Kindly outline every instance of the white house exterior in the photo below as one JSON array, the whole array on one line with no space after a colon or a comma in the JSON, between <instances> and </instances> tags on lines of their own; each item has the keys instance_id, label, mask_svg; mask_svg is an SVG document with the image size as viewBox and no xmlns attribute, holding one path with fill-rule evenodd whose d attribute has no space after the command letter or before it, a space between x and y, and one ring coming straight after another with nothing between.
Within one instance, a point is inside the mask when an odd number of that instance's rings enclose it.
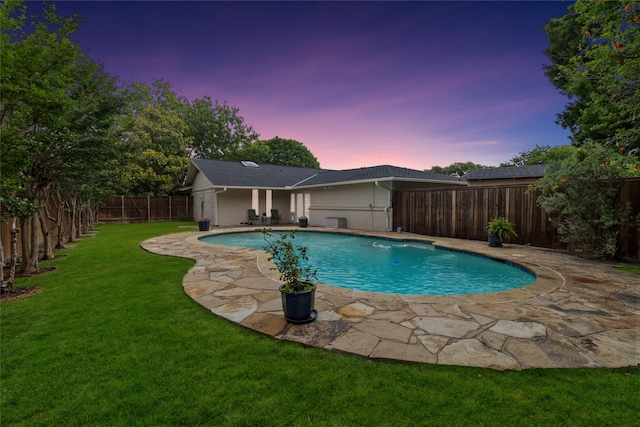
<instances>
[{"instance_id":1,"label":"white house exterior","mask_svg":"<svg viewBox=\"0 0 640 427\"><path fill-rule=\"evenodd\" d=\"M308 216L310 225L334 227L338 226L353 229L379 231L391 230L393 218L392 193L394 189L443 187L448 186L467 186L465 181L455 177L386 165L341 171L320 169L291 167L265 164L257 165L251 162L231 162L215 160L193 159L188 169L187 184L193 197L195 219L209 217L213 226L232 226L248 223L248 209L254 209L264 220L264 224L270 224L271 209L276 209L283 218L282 223L297 223L300 215Z\"/></svg>"}]
</instances>

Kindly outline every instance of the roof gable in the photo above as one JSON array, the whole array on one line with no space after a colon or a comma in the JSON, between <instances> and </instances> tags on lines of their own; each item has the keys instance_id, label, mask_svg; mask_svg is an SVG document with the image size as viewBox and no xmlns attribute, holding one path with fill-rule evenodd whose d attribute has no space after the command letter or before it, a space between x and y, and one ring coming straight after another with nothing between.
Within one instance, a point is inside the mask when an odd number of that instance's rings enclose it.
<instances>
[{"instance_id":1,"label":"roof gable","mask_svg":"<svg viewBox=\"0 0 640 427\"><path fill-rule=\"evenodd\" d=\"M191 163L199 171L204 174L211 183L215 186L246 187L277 188L282 188L293 185L297 182L307 179L322 170L318 169L261 164L256 167L249 167L240 162L234 162L217 160L197 159L192 159ZM190 171L187 178L187 184L191 184L195 176L190 165Z\"/></svg>"}]
</instances>

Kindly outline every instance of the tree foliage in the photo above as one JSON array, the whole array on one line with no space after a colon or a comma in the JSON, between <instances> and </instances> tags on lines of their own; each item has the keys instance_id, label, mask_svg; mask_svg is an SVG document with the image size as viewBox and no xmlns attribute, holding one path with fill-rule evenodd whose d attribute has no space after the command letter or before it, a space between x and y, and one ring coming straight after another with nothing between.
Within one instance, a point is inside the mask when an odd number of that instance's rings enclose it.
<instances>
[{"instance_id":1,"label":"tree foliage","mask_svg":"<svg viewBox=\"0 0 640 427\"><path fill-rule=\"evenodd\" d=\"M243 144L240 148L226 154L223 160L232 161L252 161L258 163L269 163L271 160L271 151L269 145L264 141L259 140L252 143Z\"/></svg>"},{"instance_id":2,"label":"tree foliage","mask_svg":"<svg viewBox=\"0 0 640 427\"><path fill-rule=\"evenodd\" d=\"M489 168L491 166L485 166L471 162L455 162L448 166L443 167L439 166L433 166L431 169L427 170L428 172L437 173L461 177L470 172L474 170L479 169Z\"/></svg>"},{"instance_id":3,"label":"tree foliage","mask_svg":"<svg viewBox=\"0 0 640 427\"><path fill-rule=\"evenodd\" d=\"M155 80L150 87L137 82L130 88L127 114L121 117L118 128L120 150L126 156L120 167L121 179L117 192L122 194L145 195L157 195L170 194L181 186L188 164L191 141L188 135L187 126L182 116L184 101L176 95L170 83L162 80Z\"/></svg>"},{"instance_id":4,"label":"tree foliage","mask_svg":"<svg viewBox=\"0 0 640 427\"><path fill-rule=\"evenodd\" d=\"M2 89L0 138L1 142L2 182L0 189L3 202L3 218L18 216L25 227L29 223L31 240L26 239L27 233L23 230L23 268L30 272L38 272L38 229L50 195L61 191L78 192L78 188L86 184L88 176L97 175L111 152L107 135L120 105L120 98L114 79L105 74L101 65L91 60L83 54L79 45L70 40L70 36L76 31L80 17L63 18L58 16L54 5L44 5L41 16L27 16L24 3L11 0L0 5L2 72L1 79ZM29 221L22 217L29 211L34 211ZM38 206L41 210L28 208L28 204ZM41 232L47 237L47 229Z\"/></svg>"},{"instance_id":5,"label":"tree foliage","mask_svg":"<svg viewBox=\"0 0 640 427\"><path fill-rule=\"evenodd\" d=\"M270 150L270 157L266 163L278 165L314 168L319 168L320 164L310 151L301 142L291 139L284 139L277 136L274 138L264 141Z\"/></svg>"},{"instance_id":6,"label":"tree foliage","mask_svg":"<svg viewBox=\"0 0 640 427\"><path fill-rule=\"evenodd\" d=\"M615 148L625 148L626 152L636 156L640 150L640 3L629 1L593 1L580 0L569 6L569 13L563 17L551 20L545 27L550 47L545 52L553 64L546 67L546 74L554 85L570 99L564 111L558 115L558 123L571 130L573 143L577 145L593 142Z\"/></svg>"},{"instance_id":7,"label":"tree foliage","mask_svg":"<svg viewBox=\"0 0 640 427\"><path fill-rule=\"evenodd\" d=\"M553 147L548 145L537 145L533 150L526 150L521 152L508 161L500 164L501 167L518 167L530 165L536 165L559 161L570 155L574 147L569 145Z\"/></svg>"},{"instance_id":8,"label":"tree foliage","mask_svg":"<svg viewBox=\"0 0 640 427\"><path fill-rule=\"evenodd\" d=\"M6 0L0 4L0 160L0 204L3 222L12 221L12 244L17 240L17 222L21 223L22 267L29 273L38 271L39 248L44 248L45 258L54 256L49 232L58 227L58 236L68 235L71 240L91 228L100 201L113 194L170 194L182 186L189 159L195 157L232 160L242 155L260 162L318 167L317 161L301 143L290 140L257 141L258 135L239 114L239 108L217 103L207 96L192 103L176 95L169 81L157 80L148 85L140 83L124 84L117 78L106 73L102 64L91 59L72 38L81 21L81 16L62 17L57 15L55 4L39 4L30 8L38 11L28 16L25 0ZM69 225L69 230L62 231L63 223ZM44 242L38 240L42 234Z\"/></svg>"},{"instance_id":9,"label":"tree foliage","mask_svg":"<svg viewBox=\"0 0 640 427\"><path fill-rule=\"evenodd\" d=\"M210 159L228 159L243 147L256 141L259 136L251 126L247 125L239 114L239 108L213 102L210 97L206 96L201 99L197 99L191 103L185 102L183 116L187 127L185 136L190 139L193 156L197 158Z\"/></svg>"},{"instance_id":10,"label":"tree foliage","mask_svg":"<svg viewBox=\"0 0 640 427\"><path fill-rule=\"evenodd\" d=\"M548 214L552 223L556 226L561 240L577 251L589 253L598 257L613 258L617 256L619 248L618 234L623 221L629 220L625 211L620 210L618 200L624 177L638 176L638 164L634 162L636 158L626 155L620 150L616 151L596 144L589 144L569 151L569 155L560 160L549 162L545 172L545 176L535 183L533 187L542 192L537 201Z\"/></svg>"},{"instance_id":11,"label":"tree foliage","mask_svg":"<svg viewBox=\"0 0 640 427\"><path fill-rule=\"evenodd\" d=\"M261 140L254 143L244 145L237 150L228 154L224 160L250 160L258 163L262 163L286 166L304 167L311 168L319 168L320 164L310 151L300 142L292 139L284 139L277 136L269 140Z\"/></svg>"},{"instance_id":12,"label":"tree foliage","mask_svg":"<svg viewBox=\"0 0 640 427\"><path fill-rule=\"evenodd\" d=\"M35 197L27 195L27 190L48 184L50 177L33 175L41 172L41 160L47 159L43 152L48 147L65 146L63 139L67 137L63 131L68 123L68 116L59 113L69 111L72 101L67 95L74 85L72 69L80 58L78 48L67 38L77 28L77 17L63 20L56 16L52 6L46 9L42 20L32 24L34 30L27 35L28 24L25 4L11 0L0 4L0 23L2 28L0 50L2 69L0 76L2 95L0 107L0 138L1 150L2 198L6 200L15 197L22 197L33 203Z\"/></svg>"}]
</instances>

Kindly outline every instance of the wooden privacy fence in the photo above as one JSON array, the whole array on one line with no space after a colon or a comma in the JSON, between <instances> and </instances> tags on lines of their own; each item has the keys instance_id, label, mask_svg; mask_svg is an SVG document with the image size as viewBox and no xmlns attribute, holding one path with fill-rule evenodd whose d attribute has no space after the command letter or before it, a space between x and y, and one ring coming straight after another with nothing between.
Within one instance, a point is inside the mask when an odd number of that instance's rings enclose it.
<instances>
[{"instance_id":1,"label":"wooden privacy fence","mask_svg":"<svg viewBox=\"0 0 640 427\"><path fill-rule=\"evenodd\" d=\"M393 228L401 227L405 231L425 235L476 240L487 240L486 225L494 217L503 216L516 225L518 236L512 243L527 244L539 247L554 248L566 247L559 241L556 229L552 226L545 211L537 205L536 200L539 195L538 191L528 191L528 185L521 184L509 186L450 188L415 190L394 190ZM621 206L626 206L629 201L633 207L632 214L637 216L640 212L640 179L628 179L625 183L620 195ZM639 234L637 230L623 227L621 231L623 255L637 258Z\"/></svg>"},{"instance_id":2,"label":"wooden privacy fence","mask_svg":"<svg viewBox=\"0 0 640 427\"><path fill-rule=\"evenodd\" d=\"M104 223L127 223L161 221L171 221L183 219L188 220L193 219L193 200L191 196L114 196L107 199L105 205L100 208L98 214L98 221Z\"/></svg>"}]
</instances>

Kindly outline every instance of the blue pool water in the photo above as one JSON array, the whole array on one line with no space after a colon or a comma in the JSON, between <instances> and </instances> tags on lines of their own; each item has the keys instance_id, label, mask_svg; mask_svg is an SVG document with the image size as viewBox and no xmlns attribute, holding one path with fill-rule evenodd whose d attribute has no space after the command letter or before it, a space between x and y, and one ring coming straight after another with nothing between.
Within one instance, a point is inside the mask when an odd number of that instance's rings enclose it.
<instances>
[{"instance_id":1,"label":"blue pool water","mask_svg":"<svg viewBox=\"0 0 640 427\"><path fill-rule=\"evenodd\" d=\"M390 240L344 234L300 231L295 234L294 244L308 247L309 263L318 268L318 280L329 285L363 291L398 294L449 295L491 293L528 285L536 279L534 274L522 268L477 255L437 248L428 243ZM199 239L207 243L263 249L265 242L261 232L243 232L206 236Z\"/></svg>"}]
</instances>

